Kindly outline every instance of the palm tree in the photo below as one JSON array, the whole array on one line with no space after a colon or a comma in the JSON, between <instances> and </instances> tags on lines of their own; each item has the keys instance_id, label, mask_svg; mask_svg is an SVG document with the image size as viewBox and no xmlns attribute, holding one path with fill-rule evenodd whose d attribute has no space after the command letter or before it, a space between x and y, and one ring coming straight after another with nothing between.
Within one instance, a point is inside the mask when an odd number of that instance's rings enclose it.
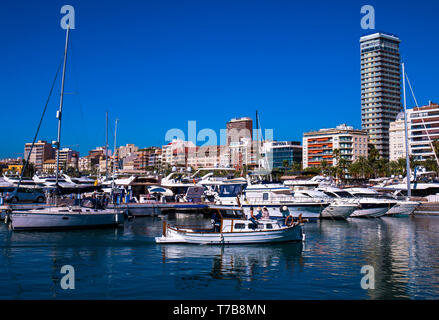
<instances>
[{"instance_id":1,"label":"palm tree","mask_svg":"<svg viewBox=\"0 0 439 320\"><path fill-rule=\"evenodd\" d=\"M368 161L364 156L360 156L358 159L349 166L349 173L353 176L358 178L362 178L364 179L369 178L372 172L371 168Z\"/></svg>"},{"instance_id":2,"label":"palm tree","mask_svg":"<svg viewBox=\"0 0 439 320\"><path fill-rule=\"evenodd\" d=\"M369 144L368 149L368 157L367 159L370 167L372 171L372 177L374 178L376 177L376 173L378 169L378 163L377 163L380 157L380 156L378 151L373 144Z\"/></svg>"},{"instance_id":3,"label":"palm tree","mask_svg":"<svg viewBox=\"0 0 439 320\"><path fill-rule=\"evenodd\" d=\"M327 174L328 172L329 165L327 161L324 158L321 162L321 173L323 174Z\"/></svg>"},{"instance_id":4,"label":"palm tree","mask_svg":"<svg viewBox=\"0 0 439 320\"><path fill-rule=\"evenodd\" d=\"M285 160L284 158L283 163L284 172L286 172L289 167L289 162L286 158Z\"/></svg>"}]
</instances>

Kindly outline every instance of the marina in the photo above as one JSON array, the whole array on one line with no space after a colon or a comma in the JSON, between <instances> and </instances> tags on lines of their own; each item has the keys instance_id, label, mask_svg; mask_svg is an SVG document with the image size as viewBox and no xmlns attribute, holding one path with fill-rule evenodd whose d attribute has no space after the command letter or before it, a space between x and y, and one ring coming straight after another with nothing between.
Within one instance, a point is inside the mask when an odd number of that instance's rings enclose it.
<instances>
[{"instance_id":1,"label":"marina","mask_svg":"<svg viewBox=\"0 0 439 320\"><path fill-rule=\"evenodd\" d=\"M220 300L255 302L234 310L238 320L254 311L271 312L268 300L284 300L288 316L297 317L291 300L439 300L439 108L435 74L438 28L431 27L439 4L357 4L311 5L299 2L218 3L214 2L171 1L167 4L144 1L100 4L88 1L61 5L50 2L4 4L0 11L4 42L2 79L3 127L4 137L0 152L0 300L156 300ZM160 316L219 316L222 305L213 301L220 311L177 301L173 314L165 307ZM156 314L145 304L144 315Z\"/></svg>"},{"instance_id":2,"label":"marina","mask_svg":"<svg viewBox=\"0 0 439 320\"><path fill-rule=\"evenodd\" d=\"M6 299L132 299L240 299L244 296L251 299L439 299L439 276L436 271L439 267L439 217L414 217L385 217L377 219L323 220L313 223L305 223L303 228L307 240L299 242L246 245L205 246L182 244L156 244L155 238L162 235L163 220L154 217L126 220L123 228L53 232L16 232L9 230L5 224L0 225L1 252L0 261L0 298ZM59 270L65 264L74 265L76 272L76 289L71 291L62 290L58 283L61 277ZM361 276L360 270L363 265L375 266L376 290L362 290L360 284ZM171 224L190 224L202 227L210 225L210 220L192 216L182 220L170 216L166 221Z\"/></svg>"}]
</instances>

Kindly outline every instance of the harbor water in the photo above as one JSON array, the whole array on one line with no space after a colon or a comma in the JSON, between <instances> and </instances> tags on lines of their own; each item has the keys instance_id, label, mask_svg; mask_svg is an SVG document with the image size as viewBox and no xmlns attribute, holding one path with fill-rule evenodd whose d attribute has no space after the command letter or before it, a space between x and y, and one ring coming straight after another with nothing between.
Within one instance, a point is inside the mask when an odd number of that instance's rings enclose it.
<instances>
[{"instance_id":1,"label":"harbor water","mask_svg":"<svg viewBox=\"0 0 439 320\"><path fill-rule=\"evenodd\" d=\"M439 299L439 217L386 217L378 219L350 219L346 221L320 221L304 225L306 241L302 243L221 246L156 244L154 238L162 233L162 220L158 218L139 218L126 221L124 227L115 229L44 232L16 232L9 230L5 223L0 225L1 250L0 261L0 299ZM74 289L62 289L61 284L61 268L66 265L74 267ZM200 217L176 216L169 216L169 223L190 224L206 224L210 222ZM363 289L361 283L365 274L360 272L363 266L372 266L374 271L374 289Z\"/></svg>"}]
</instances>

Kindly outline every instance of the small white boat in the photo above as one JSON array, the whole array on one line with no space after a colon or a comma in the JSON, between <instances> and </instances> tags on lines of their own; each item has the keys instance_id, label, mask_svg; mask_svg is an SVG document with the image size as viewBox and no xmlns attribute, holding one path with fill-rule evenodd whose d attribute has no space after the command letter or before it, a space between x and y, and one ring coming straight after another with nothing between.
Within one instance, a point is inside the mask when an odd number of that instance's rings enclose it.
<instances>
[{"instance_id":1,"label":"small white boat","mask_svg":"<svg viewBox=\"0 0 439 320\"><path fill-rule=\"evenodd\" d=\"M97 209L81 207L69 207L57 206L52 207L19 211L14 211L8 215L11 221L11 226L13 230L39 230L91 228L114 227L124 223L124 216L122 211L109 209Z\"/></svg>"},{"instance_id":2,"label":"small white boat","mask_svg":"<svg viewBox=\"0 0 439 320\"><path fill-rule=\"evenodd\" d=\"M302 231L302 220L300 216L297 222L293 222L293 217L289 216L284 226L278 221L268 219L264 220L257 220L257 225L252 221L245 218L241 208L236 208L218 209L213 207L214 215L212 227L203 229L189 226L171 226L167 222L163 221L163 233L161 237L155 237L156 243L180 243L203 244L243 244L300 241L304 240L304 235Z\"/></svg>"}]
</instances>

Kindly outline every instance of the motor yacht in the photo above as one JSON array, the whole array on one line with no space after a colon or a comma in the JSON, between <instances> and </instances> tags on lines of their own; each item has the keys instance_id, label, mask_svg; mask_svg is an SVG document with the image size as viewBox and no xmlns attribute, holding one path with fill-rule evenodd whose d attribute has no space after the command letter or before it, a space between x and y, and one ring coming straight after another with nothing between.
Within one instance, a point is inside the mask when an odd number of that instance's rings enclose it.
<instances>
[{"instance_id":1,"label":"motor yacht","mask_svg":"<svg viewBox=\"0 0 439 320\"><path fill-rule=\"evenodd\" d=\"M315 190L302 190L294 192L294 197L322 199L330 202L330 205L325 208L321 213L320 218L335 219L347 219L355 210L359 208L359 204L354 202L355 203L339 198L333 198L327 195L323 192Z\"/></svg>"},{"instance_id":2,"label":"motor yacht","mask_svg":"<svg viewBox=\"0 0 439 320\"><path fill-rule=\"evenodd\" d=\"M244 189L241 184L234 184L224 184L220 186L220 191L216 198L215 203L223 205L242 206L246 215L250 215L250 208L252 207L257 210L267 207L270 217L279 218L283 218L286 214L280 209L286 205L289 213L296 218L302 213L303 218L312 219L318 219L324 209L331 204L325 199L318 199L306 197L295 197L290 189L280 184L259 184L249 185Z\"/></svg>"},{"instance_id":3,"label":"motor yacht","mask_svg":"<svg viewBox=\"0 0 439 320\"><path fill-rule=\"evenodd\" d=\"M344 189L333 187L320 187L316 190L324 192L327 195L331 197L340 199L344 199L350 202L359 204L359 208L352 213L350 217L368 217L370 218L383 216L388 211L396 204L396 201L385 199L379 199L371 197L358 197L349 192Z\"/></svg>"},{"instance_id":4,"label":"motor yacht","mask_svg":"<svg viewBox=\"0 0 439 320\"><path fill-rule=\"evenodd\" d=\"M404 198L398 199L387 194L383 194L369 188L350 188L345 190L349 192L356 197L369 198L383 199L387 200L391 202L396 204L390 208L384 215L402 216L411 215L419 206L421 202L414 201L410 201Z\"/></svg>"}]
</instances>

